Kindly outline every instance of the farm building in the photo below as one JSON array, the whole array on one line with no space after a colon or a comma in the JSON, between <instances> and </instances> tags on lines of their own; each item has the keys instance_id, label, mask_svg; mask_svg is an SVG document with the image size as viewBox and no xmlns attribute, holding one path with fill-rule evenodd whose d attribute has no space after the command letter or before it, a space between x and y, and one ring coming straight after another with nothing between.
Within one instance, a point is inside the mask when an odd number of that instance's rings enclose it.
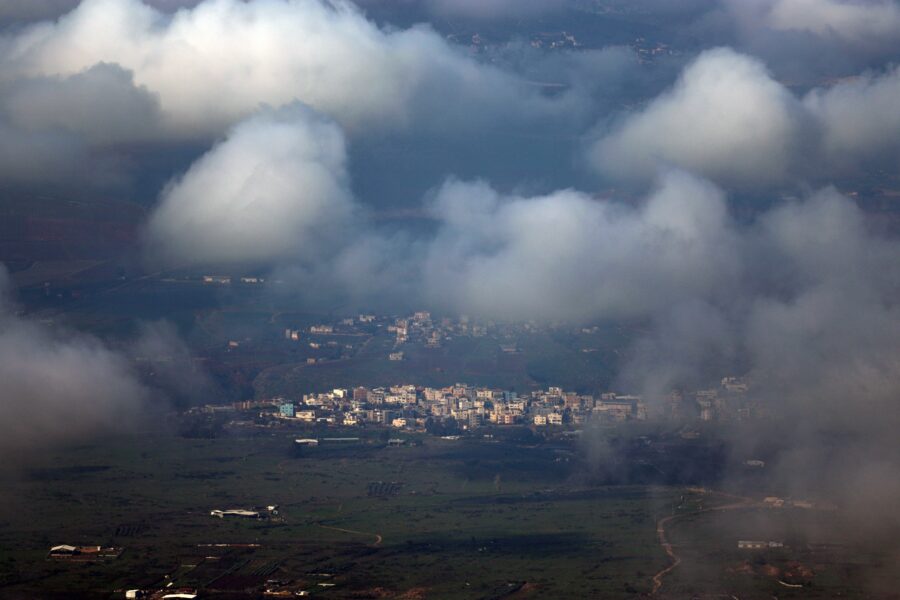
<instances>
[{"instance_id":1,"label":"farm building","mask_svg":"<svg viewBox=\"0 0 900 600\"><path fill-rule=\"evenodd\" d=\"M738 543L738 549L760 550L772 548L780 548L784 546L783 542L771 541L756 541L740 540Z\"/></svg>"},{"instance_id":2,"label":"farm building","mask_svg":"<svg viewBox=\"0 0 900 600\"><path fill-rule=\"evenodd\" d=\"M240 509L231 509L223 510L215 509L210 512L210 515L216 517L224 519L225 518L254 518L259 519L263 516L259 511Z\"/></svg>"},{"instance_id":3,"label":"farm building","mask_svg":"<svg viewBox=\"0 0 900 600\"><path fill-rule=\"evenodd\" d=\"M100 560L118 557L124 549L116 547L88 546L76 546L64 544L53 546L48 553L48 558L61 560L88 561Z\"/></svg>"}]
</instances>

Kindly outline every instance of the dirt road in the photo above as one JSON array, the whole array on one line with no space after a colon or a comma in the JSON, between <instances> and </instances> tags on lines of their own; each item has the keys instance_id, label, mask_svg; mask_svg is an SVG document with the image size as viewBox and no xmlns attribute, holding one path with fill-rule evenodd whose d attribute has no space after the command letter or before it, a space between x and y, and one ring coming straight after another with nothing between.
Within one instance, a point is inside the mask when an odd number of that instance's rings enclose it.
<instances>
[{"instance_id":1,"label":"dirt road","mask_svg":"<svg viewBox=\"0 0 900 600\"><path fill-rule=\"evenodd\" d=\"M697 510L691 512L673 515L660 519L657 524L657 536L661 546L671 560L671 564L654 575L652 579L653 583L652 594L656 595L663 585L663 578L677 567L681 562L681 558L676 554L667 534L666 529L671 523L685 517L711 512L747 508L757 505L752 499L721 492L709 490L699 490L703 493L737 500L737 502Z\"/></svg>"},{"instance_id":2,"label":"dirt road","mask_svg":"<svg viewBox=\"0 0 900 600\"><path fill-rule=\"evenodd\" d=\"M319 525L320 528L347 533L366 536L370 536L374 537L374 542L370 545L374 546L378 546L382 543L383 539L380 534L363 532L328 526L323 525Z\"/></svg>"}]
</instances>

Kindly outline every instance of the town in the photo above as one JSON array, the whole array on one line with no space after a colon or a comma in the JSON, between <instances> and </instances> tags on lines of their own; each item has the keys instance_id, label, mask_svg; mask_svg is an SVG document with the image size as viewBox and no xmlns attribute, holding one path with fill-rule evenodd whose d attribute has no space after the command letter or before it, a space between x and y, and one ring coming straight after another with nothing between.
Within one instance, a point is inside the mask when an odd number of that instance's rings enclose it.
<instances>
[{"instance_id":1,"label":"town","mask_svg":"<svg viewBox=\"0 0 900 600\"><path fill-rule=\"evenodd\" d=\"M725 377L719 387L689 393L673 392L651 410L641 396L604 392L596 396L568 392L557 386L521 394L513 391L471 386L463 383L441 388L426 387L407 384L372 388L362 387L334 389L328 392L305 394L296 400L280 397L218 405L210 404L189 409L188 413L238 413L232 424L271 426L290 423L299 423L354 427L369 425L387 426L395 429L446 433L472 430L486 426L577 427L590 423L611 424L633 421L658 420L719 422L749 419L765 413L748 395L749 386L743 378Z\"/></svg>"},{"instance_id":2,"label":"town","mask_svg":"<svg viewBox=\"0 0 900 600\"><path fill-rule=\"evenodd\" d=\"M374 425L419 431L470 431L486 426L580 427L591 423L610 424L634 421L737 422L767 416L769 407L752 393L749 377L727 375L703 389L673 389L653 396L605 389L603 377L588 374L594 365L619 352L619 338L629 333L602 326L478 321L465 316L433 317L429 311L417 311L404 317L361 313L357 317L339 316L284 328L271 340L271 332L257 339L229 339L223 354L217 355L229 364L240 365L258 353L284 347L301 366L293 370L293 378L299 372L303 377L289 381L274 371L259 378L254 397L192 407L190 413L235 413L235 423L276 426L291 422L351 427ZM526 363L538 355L543 366L550 364L544 348L553 344L551 335L565 340L553 348L558 353L551 361L563 366L567 360L579 360L579 375L575 380L560 368L557 370L565 377L557 384L551 371L543 386L528 376ZM455 356L478 344L490 373L478 373L480 386L462 379L473 373L458 367ZM381 373L376 386L366 382L369 379L352 361L361 357ZM382 375L388 371L400 382Z\"/></svg>"}]
</instances>

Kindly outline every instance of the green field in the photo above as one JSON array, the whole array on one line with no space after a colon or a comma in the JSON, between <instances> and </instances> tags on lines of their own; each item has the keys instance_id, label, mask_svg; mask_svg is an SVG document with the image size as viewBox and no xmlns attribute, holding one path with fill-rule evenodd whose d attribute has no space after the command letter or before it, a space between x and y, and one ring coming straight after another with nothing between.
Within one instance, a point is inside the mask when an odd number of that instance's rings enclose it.
<instances>
[{"instance_id":1,"label":"green field","mask_svg":"<svg viewBox=\"0 0 900 600\"><path fill-rule=\"evenodd\" d=\"M48 455L16 474L8 474L1 493L4 513L0 529L0 597L52 597L109 597L116 588L161 586L166 580L181 585L233 588L246 585L252 598L266 578L277 578L330 598L397 597L408 592L431 598L491 598L532 591L544 597L630 597L648 590L651 575L666 563L655 537L655 513L675 492L639 487L593 487L577 484L566 462L568 453L558 447L529 448L486 441L446 441L428 437L421 446L387 448L375 437L353 447L321 447L296 456L288 434L254 436L236 434L212 440L196 440L157 435L121 437ZM46 560L47 549L56 544L124 546L121 558L103 563L70 563ZM280 504L282 521L223 521L209 516L210 509ZM259 544L254 548L205 547L201 544ZM334 587L322 587L321 572Z\"/></svg>"},{"instance_id":2,"label":"green field","mask_svg":"<svg viewBox=\"0 0 900 600\"><path fill-rule=\"evenodd\" d=\"M0 488L0 598L113 598L129 587L157 589L167 585L201 588L209 598L259 598L267 580L277 579L285 590L326 598L648 598L654 575L670 564L655 532L659 518L677 515L666 531L682 563L666 577L657 598L715 598L724 594L741 598L890 598L898 582L895 560L882 544L866 544L838 511L760 509L758 498L735 510L719 510L737 497L684 487L598 484L617 472L588 462L580 445L550 441L529 445L483 438L453 440L406 434L409 446L387 447L385 430L225 429L216 439L191 439L157 432L114 437L99 443L31 456L15 469L6 468ZM48 548L58 544L116 546L126 549L119 558L100 563L48 560ZM211 509L263 507L278 504L280 513L273 519L234 521L210 517ZM360 442L299 449L291 441L296 437L361 436ZM735 547L738 539L783 540L785 548L749 552ZM615 477L640 478L641 468L620 470ZM673 469L667 458L658 467ZM690 457L687 449L669 451ZM787 588L779 579L803 588Z\"/></svg>"}]
</instances>

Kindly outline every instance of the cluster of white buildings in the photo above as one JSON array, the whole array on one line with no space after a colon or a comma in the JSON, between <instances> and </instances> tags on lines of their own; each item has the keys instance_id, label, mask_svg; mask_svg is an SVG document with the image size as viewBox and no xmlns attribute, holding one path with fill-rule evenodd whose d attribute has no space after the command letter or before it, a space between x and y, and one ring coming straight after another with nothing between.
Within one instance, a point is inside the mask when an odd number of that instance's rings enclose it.
<instances>
[{"instance_id":1,"label":"cluster of white buildings","mask_svg":"<svg viewBox=\"0 0 900 600\"><path fill-rule=\"evenodd\" d=\"M208 406L198 410L209 412L259 409L259 418L349 426L373 424L412 429L423 429L435 423L452 425L464 430L493 425L514 425L534 427L580 426L589 422L612 423L647 420L647 405L641 396L608 392L596 396L576 393L556 387L524 393L459 383L448 387L426 387L407 384L372 388L363 387L334 389L324 393L306 394L296 400L282 398L241 402L226 406ZM748 418L762 414L747 394L749 387L745 380L727 376L719 387L689 393L673 392L655 408L655 417L676 420L724 421Z\"/></svg>"},{"instance_id":2,"label":"cluster of white buildings","mask_svg":"<svg viewBox=\"0 0 900 600\"><path fill-rule=\"evenodd\" d=\"M468 317L461 317L458 323L446 318L439 321L432 320L431 314L426 311L418 311L409 317L395 319L393 323L387 327L388 331L395 334L395 348L413 340L423 343L427 347L435 348L440 347L443 341L451 339L455 335L469 335L480 336L486 334L486 329L482 326L470 324Z\"/></svg>"},{"instance_id":3,"label":"cluster of white buildings","mask_svg":"<svg viewBox=\"0 0 900 600\"><path fill-rule=\"evenodd\" d=\"M335 389L330 392L304 395L299 401L274 400L277 412L262 413L278 418L296 420L309 423L321 423L350 426L372 423L402 428L424 428L428 422L455 422L460 428L469 429L487 425L507 425L548 426L580 425L591 419L612 422L647 419L647 409L640 396L605 393L597 397L568 392L556 387L520 395L512 391L472 386L460 383L452 386L437 388L403 385L373 388Z\"/></svg>"}]
</instances>

